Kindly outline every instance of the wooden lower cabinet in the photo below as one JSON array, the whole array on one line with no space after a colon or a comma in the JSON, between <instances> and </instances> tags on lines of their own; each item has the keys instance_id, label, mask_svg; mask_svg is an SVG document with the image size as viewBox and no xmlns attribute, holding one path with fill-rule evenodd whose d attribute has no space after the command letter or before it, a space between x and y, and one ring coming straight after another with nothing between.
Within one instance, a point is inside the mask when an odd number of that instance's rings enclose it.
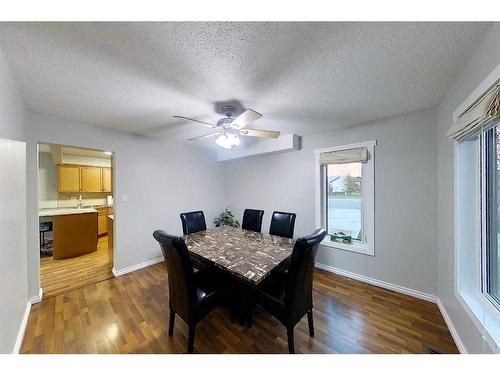
<instances>
[{"instance_id":1,"label":"wooden lower cabinet","mask_svg":"<svg viewBox=\"0 0 500 375\"><path fill-rule=\"evenodd\" d=\"M108 228L108 254L109 262L112 268L114 265L114 258L113 251L114 247L113 230L113 226L114 218L112 213L112 209L110 206L110 211L108 215L107 214Z\"/></svg>"},{"instance_id":2,"label":"wooden lower cabinet","mask_svg":"<svg viewBox=\"0 0 500 375\"><path fill-rule=\"evenodd\" d=\"M98 213L98 236L106 235L108 231L107 214L108 210L107 206L103 208L99 208L97 209Z\"/></svg>"},{"instance_id":3,"label":"wooden lower cabinet","mask_svg":"<svg viewBox=\"0 0 500 375\"><path fill-rule=\"evenodd\" d=\"M54 216L53 221L54 234L53 247L53 259L61 259L70 258L97 251L97 237L96 233L97 225L97 215L94 211L93 213L74 214Z\"/></svg>"},{"instance_id":4,"label":"wooden lower cabinet","mask_svg":"<svg viewBox=\"0 0 500 375\"><path fill-rule=\"evenodd\" d=\"M108 234L109 229L108 226L108 222L107 215L109 215L113 213L113 208L111 207L100 207L102 208L97 208L98 214L98 236L102 236Z\"/></svg>"}]
</instances>

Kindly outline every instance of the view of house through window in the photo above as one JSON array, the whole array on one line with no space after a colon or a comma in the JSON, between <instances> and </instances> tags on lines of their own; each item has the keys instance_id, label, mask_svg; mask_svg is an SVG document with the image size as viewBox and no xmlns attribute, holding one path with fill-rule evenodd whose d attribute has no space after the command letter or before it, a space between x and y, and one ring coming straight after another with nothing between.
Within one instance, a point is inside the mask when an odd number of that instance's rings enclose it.
<instances>
[{"instance_id":1,"label":"view of house through window","mask_svg":"<svg viewBox=\"0 0 500 375\"><path fill-rule=\"evenodd\" d=\"M335 164L331 164L327 165L327 186L326 191L327 197L326 214L326 227L329 234L342 233L352 237L353 240L361 241L363 237L362 228L362 220L363 216L362 211L362 163L358 162L357 163Z\"/></svg>"}]
</instances>

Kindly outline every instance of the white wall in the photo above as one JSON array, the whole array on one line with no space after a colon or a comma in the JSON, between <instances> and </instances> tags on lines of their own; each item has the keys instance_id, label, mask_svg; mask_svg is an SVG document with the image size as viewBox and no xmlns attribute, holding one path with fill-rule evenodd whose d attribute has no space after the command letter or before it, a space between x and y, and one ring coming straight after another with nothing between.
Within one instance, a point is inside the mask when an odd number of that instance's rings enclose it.
<instances>
[{"instance_id":1,"label":"white wall","mask_svg":"<svg viewBox=\"0 0 500 375\"><path fill-rule=\"evenodd\" d=\"M24 144L8 142L2 139L0 157L0 283L1 287L0 292L0 353L9 353L13 351L15 345L18 332L22 323L28 297L27 291L26 248L26 203L25 198L26 186ZM0 138L14 139L20 141L24 141L24 105L10 70L0 48Z\"/></svg>"},{"instance_id":2,"label":"white wall","mask_svg":"<svg viewBox=\"0 0 500 375\"><path fill-rule=\"evenodd\" d=\"M481 339L481 335L461 306L455 296L454 285L454 239L453 178L454 168L453 143L444 135L452 123L452 113L500 62L500 25L496 24L485 38L461 73L455 80L440 104L438 110L438 242L439 246L438 267L438 294L462 340L468 352L475 353L482 353L491 351L488 345Z\"/></svg>"},{"instance_id":3,"label":"white wall","mask_svg":"<svg viewBox=\"0 0 500 375\"><path fill-rule=\"evenodd\" d=\"M57 183L57 171L51 153L40 153L39 156L38 183L38 197L39 201L46 201L57 202L58 198Z\"/></svg>"},{"instance_id":4,"label":"white wall","mask_svg":"<svg viewBox=\"0 0 500 375\"><path fill-rule=\"evenodd\" d=\"M26 121L28 186L27 190L28 216L28 257L29 289L30 295L38 294L39 282L38 227L37 204L37 142L50 143L115 151L115 239L116 243L115 268L119 270L161 256L161 251L151 235L153 231L160 228L174 234L182 234L179 212L200 209L205 211L208 226L212 223L212 219L224 205L224 177L222 166L216 162L216 154L196 147L170 143L164 140L150 138L95 126L50 115L28 111ZM128 196L128 202L120 201L123 194Z\"/></svg>"},{"instance_id":5,"label":"white wall","mask_svg":"<svg viewBox=\"0 0 500 375\"><path fill-rule=\"evenodd\" d=\"M225 162L228 193L228 204L240 219L245 208L265 209L263 231L268 231L272 210L290 211L297 213L295 236L307 234L315 229L315 202L314 157L313 150L322 148L371 140L378 140L375 149L375 257L322 247L317 256L317 262L427 293L437 294L436 191L436 111L429 110L333 131L309 135L302 138L302 151L250 158Z\"/></svg>"}]
</instances>

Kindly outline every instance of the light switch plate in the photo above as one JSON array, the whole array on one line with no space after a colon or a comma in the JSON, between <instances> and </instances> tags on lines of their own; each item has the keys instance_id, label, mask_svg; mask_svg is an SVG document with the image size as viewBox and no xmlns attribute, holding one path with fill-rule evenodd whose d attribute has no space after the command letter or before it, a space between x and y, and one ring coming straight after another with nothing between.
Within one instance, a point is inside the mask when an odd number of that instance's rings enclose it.
<instances>
[{"instance_id":1,"label":"light switch plate","mask_svg":"<svg viewBox=\"0 0 500 375\"><path fill-rule=\"evenodd\" d=\"M126 194L122 194L122 202L127 202L128 198L128 195Z\"/></svg>"}]
</instances>

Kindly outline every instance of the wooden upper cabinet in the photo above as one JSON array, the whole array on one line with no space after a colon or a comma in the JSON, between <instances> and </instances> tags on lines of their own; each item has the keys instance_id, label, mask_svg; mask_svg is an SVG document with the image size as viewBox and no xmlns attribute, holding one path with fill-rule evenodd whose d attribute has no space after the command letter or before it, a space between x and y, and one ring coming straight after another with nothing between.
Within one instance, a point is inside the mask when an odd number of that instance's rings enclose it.
<instances>
[{"instance_id":1,"label":"wooden upper cabinet","mask_svg":"<svg viewBox=\"0 0 500 375\"><path fill-rule=\"evenodd\" d=\"M108 193L112 192L112 177L111 168L77 165L62 164L57 166L58 170L58 192L64 193L73 192L86 192L93 193L97 192L101 193L105 192Z\"/></svg>"},{"instance_id":2,"label":"wooden upper cabinet","mask_svg":"<svg viewBox=\"0 0 500 375\"><path fill-rule=\"evenodd\" d=\"M81 186L82 192L102 192L101 181L101 169L103 168L98 167L84 166L80 166L81 174Z\"/></svg>"},{"instance_id":3,"label":"wooden upper cabinet","mask_svg":"<svg viewBox=\"0 0 500 375\"><path fill-rule=\"evenodd\" d=\"M76 165L57 165L58 173L58 192L80 192L80 167Z\"/></svg>"},{"instance_id":4,"label":"wooden upper cabinet","mask_svg":"<svg viewBox=\"0 0 500 375\"><path fill-rule=\"evenodd\" d=\"M109 168L102 168L102 191L105 192L111 192L112 190L112 186L111 169Z\"/></svg>"}]
</instances>

